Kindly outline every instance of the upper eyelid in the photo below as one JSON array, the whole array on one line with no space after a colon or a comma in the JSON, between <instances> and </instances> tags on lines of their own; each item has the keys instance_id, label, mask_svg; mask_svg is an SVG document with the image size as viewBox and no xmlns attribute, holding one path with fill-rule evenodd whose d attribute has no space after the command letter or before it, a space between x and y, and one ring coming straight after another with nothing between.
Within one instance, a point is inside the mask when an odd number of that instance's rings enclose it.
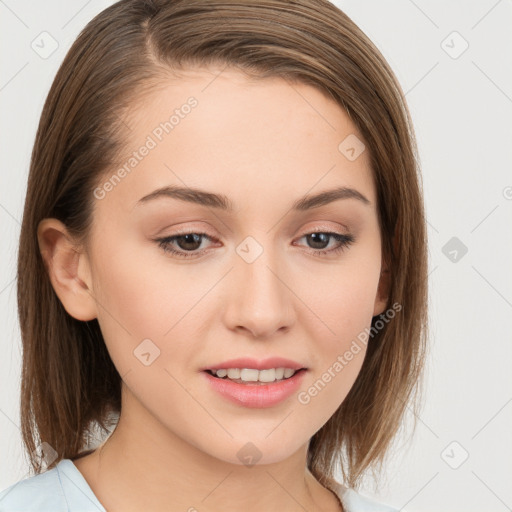
<instances>
[{"instance_id":1,"label":"upper eyelid","mask_svg":"<svg viewBox=\"0 0 512 512\"><path fill-rule=\"evenodd\" d=\"M197 229L184 229L175 232L168 235L163 235L157 238L160 239L165 239L188 235L191 234L196 234L207 237L213 240L218 240L218 237L209 233L205 230ZM339 232L331 228L320 227L318 228L312 228L304 231L298 238L314 233L321 233L343 235L347 235L351 234L347 229L346 233Z\"/></svg>"},{"instance_id":2,"label":"upper eyelid","mask_svg":"<svg viewBox=\"0 0 512 512\"><path fill-rule=\"evenodd\" d=\"M175 236L190 234L204 234L212 238L217 238L216 235L211 234L205 229L201 227L188 227L184 228L180 228L175 232L168 235L164 235L163 237L167 238ZM324 225L317 225L317 226L304 230L302 236L315 232L346 234L348 235L351 231L347 226L341 225L346 231L346 233L339 233L337 229Z\"/></svg>"}]
</instances>

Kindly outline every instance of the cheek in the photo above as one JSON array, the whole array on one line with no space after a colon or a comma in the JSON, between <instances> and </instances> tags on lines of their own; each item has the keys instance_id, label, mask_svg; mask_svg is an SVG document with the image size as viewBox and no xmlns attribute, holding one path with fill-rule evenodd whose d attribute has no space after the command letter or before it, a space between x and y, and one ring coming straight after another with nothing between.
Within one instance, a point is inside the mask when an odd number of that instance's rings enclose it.
<instances>
[{"instance_id":1,"label":"cheek","mask_svg":"<svg viewBox=\"0 0 512 512\"><path fill-rule=\"evenodd\" d=\"M307 307L304 311L305 326L309 331L311 339L317 340L318 353L332 358L332 354L345 350L345 346L362 331L371 325L379 281L380 271L380 248L371 246L359 246L342 258L338 264L325 266L321 269L316 269L315 274L306 280L302 279L302 284L297 292Z\"/></svg>"},{"instance_id":2,"label":"cheek","mask_svg":"<svg viewBox=\"0 0 512 512\"><path fill-rule=\"evenodd\" d=\"M329 268L329 275L317 275L315 279L316 287L304 286L301 291L303 297L307 297L308 306L316 315L306 314L303 326L308 331L310 339L314 341L314 352L312 356L313 369L296 399L305 412L302 416L309 427L320 428L335 412L348 394L359 374L365 357L380 274L380 260L378 246L371 249L353 253L334 270Z\"/></svg>"},{"instance_id":3,"label":"cheek","mask_svg":"<svg viewBox=\"0 0 512 512\"><path fill-rule=\"evenodd\" d=\"M196 365L199 346L205 340L205 308L215 308L210 299L215 293L207 295L223 273L214 269L192 272L189 265L181 265L171 261L155 247L147 246L141 247L125 241L129 237L119 237L115 244L97 244L94 269L94 291L98 301L98 320L110 355L121 376L138 367L148 359L152 362L150 368L160 369L173 368L177 371ZM112 258L114 245L122 258Z\"/></svg>"},{"instance_id":4,"label":"cheek","mask_svg":"<svg viewBox=\"0 0 512 512\"><path fill-rule=\"evenodd\" d=\"M312 335L315 345L312 368L296 398L299 413L297 417L306 431L316 431L322 427L342 404L359 375L367 349L368 338L367 333L371 325L373 306L373 299L366 291L362 292L359 287L351 288L347 286L344 290L325 298L323 313L323 319L333 332L322 336Z\"/></svg>"}]
</instances>

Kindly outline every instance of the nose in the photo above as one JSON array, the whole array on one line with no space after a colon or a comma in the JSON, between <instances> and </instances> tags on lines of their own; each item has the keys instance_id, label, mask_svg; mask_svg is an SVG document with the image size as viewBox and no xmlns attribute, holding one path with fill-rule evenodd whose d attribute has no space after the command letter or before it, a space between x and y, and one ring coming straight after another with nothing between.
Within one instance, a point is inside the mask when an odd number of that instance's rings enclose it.
<instances>
[{"instance_id":1,"label":"nose","mask_svg":"<svg viewBox=\"0 0 512 512\"><path fill-rule=\"evenodd\" d=\"M293 299L294 295L286 278L286 274L278 263L270 250L264 250L256 260L250 263L237 256L235 267L230 274L229 288L226 292L227 304L225 311L225 321L228 328L241 332L246 331L255 338L264 339L271 337L280 331L284 332L288 331L294 319Z\"/></svg>"}]
</instances>

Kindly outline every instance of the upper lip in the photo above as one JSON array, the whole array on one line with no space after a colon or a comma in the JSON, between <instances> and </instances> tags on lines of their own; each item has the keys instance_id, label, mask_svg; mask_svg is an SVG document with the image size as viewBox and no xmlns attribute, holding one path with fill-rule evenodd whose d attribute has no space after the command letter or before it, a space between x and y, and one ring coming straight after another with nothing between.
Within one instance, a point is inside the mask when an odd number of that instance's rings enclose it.
<instances>
[{"instance_id":1,"label":"upper lip","mask_svg":"<svg viewBox=\"0 0 512 512\"><path fill-rule=\"evenodd\" d=\"M295 370L299 370L306 367L305 366L295 361L289 359L278 357L273 357L262 360L258 360L247 357L232 359L209 366L202 368L202 371L223 369L238 368L242 369L244 368L262 370L276 368L290 368Z\"/></svg>"}]
</instances>

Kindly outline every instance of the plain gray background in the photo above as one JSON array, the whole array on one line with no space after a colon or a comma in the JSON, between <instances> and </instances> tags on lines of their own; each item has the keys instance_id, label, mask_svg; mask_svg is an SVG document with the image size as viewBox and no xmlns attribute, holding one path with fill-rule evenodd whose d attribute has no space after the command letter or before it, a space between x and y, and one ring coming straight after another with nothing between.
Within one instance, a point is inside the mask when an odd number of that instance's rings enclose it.
<instances>
[{"instance_id":1,"label":"plain gray background","mask_svg":"<svg viewBox=\"0 0 512 512\"><path fill-rule=\"evenodd\" d=\"M425 198L429 225L431 346L426 375L426 396L414 437L405 432L399 437L377 493L370 477L361 492L409 512L444 511L512 511L512 393L511 378L512 347L509 327L512 309L512 227L512 148L512 0L452 1L401 0L386 2L375 0L335 1L375 43L392 66L406 94L416 130L422 164ZM1 132L0 217L1 232L0 311L2 330L0 368L0 490L28 475L28 465L23 453L19 428L19 386L21 347L16 307L16 253L31 150L42 106L55 74L70 45L87 22L113 2L104 0L39 2L0 0L1 56L0 77ZM405 422L411 424L412 412Z\"/></svg>"}]
</instances>

